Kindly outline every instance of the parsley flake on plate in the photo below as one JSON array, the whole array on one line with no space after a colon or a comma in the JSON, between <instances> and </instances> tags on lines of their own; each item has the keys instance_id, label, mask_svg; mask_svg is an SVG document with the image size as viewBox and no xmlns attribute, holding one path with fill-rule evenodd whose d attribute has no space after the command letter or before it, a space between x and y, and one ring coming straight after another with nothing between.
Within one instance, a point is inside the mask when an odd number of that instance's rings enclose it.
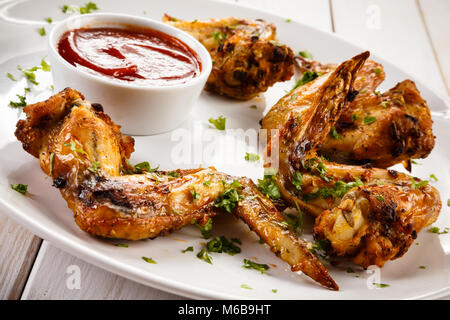
<instances>
[{"instance_id":1,"label":"parsley flake on plate","mask_svg":"<svg viewBox=\"0 0 450 320\"><path fill-rule=\"evenodd\" d=\"M12 189L24 195L28 192L27 191L28 185L20 184L12 184L10 185Z\"/></svg>"},{"instance_id":2,"label":"parsley flake on plate","mask_svg":"<svg viewBox=\"0 0 450 320\"><path fill-rule=\"evenodd\" d=\"M217 119L211 118L208 119L209 123L211 123L216 129L221 130L225 130L225 128L226 118L222 116L219 116Z\"/></svg>"},{"instance_id":3,"label":"parsley flake on plate","mask_svg":"<svg viewBox=\"0 0 450 320\"><path fill-rule=\"evenodd\" d=\"M244 263L243 267L249 269L253 269L259 271L263 274L265 274L268 269L270 268L267 264L263 264L257 263L248 259L244 259L243 261Z\"/></svg>"}]
</instances>

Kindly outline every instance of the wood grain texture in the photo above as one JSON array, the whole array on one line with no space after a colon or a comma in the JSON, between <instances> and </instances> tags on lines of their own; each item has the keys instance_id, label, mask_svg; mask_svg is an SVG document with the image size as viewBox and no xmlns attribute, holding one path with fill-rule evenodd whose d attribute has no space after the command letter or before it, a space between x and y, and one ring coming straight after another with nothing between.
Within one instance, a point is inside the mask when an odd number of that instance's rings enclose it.
<instances>
[{"instance_id":1,"label":"wood grain texture","mask_svg":"<svg viewBox=\"0 0 450 320\"><path fill-rule=\"evenodd\" d=\"M33 264L41 243L41 239L37 237L19 225L9 218L0 214L0 299L16 299L20 298L23 289L26 283L30 271Z\"/></svg>"},{"instance_id":2,"label":"wood grain texture","mask_svg":"<svg viewBox=\"0 0 450 320\"><path fill-rule=\"evenodd\" d=\"M426 27L441 71L442 76L446 86L447 92L450 96L450 1L446 0L416 0L420 11L421 10L424 21Z\"/></svg>"},{"instance_id":3,"label":"wood grain texture","mask_svg":"<svg viewBox=\"0 0 450 320\"><path fill-rule=\"evenodd\" d=\"M116 299L120 300L125 299L151 300L172 299L183 299L182 297L168 293L139 284L89 264L51 245L45 240L42 245L27 284L23 292L22 299L32 299L36 300L47 299L98 299L105 300ZM79 267L80 275L80 289L74 288L67 284L73 274L71 266Z\"/></svg>"},{"instance_id":4,"label":"wood grain texture","mask_svg":"<svg viewBox=\"0 0 450 320\"><path fill-rule=\"evenodd\" d=\"M436 59L432 48L418 7L415 0L331 0L335 32L358 45L369 50L373 53L381 56L426 83L431 87L443 93L446 91Z\"/></svg>"}]
</instances>

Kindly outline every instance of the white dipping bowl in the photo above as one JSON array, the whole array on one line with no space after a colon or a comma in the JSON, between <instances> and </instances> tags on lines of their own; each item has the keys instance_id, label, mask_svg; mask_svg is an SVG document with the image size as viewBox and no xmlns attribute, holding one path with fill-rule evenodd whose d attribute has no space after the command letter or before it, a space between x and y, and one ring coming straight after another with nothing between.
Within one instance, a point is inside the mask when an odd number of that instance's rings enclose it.
<instances>
[{"instance_id":1,"label":"white dipping bowl","mask_svg":"<svg viewBox=\"0 0 450 320\"><path fill-rule=\"evenodd\" d=\"M175 128L188 118L200 95L212 68L212 61L210 55L203 45L187 33L158 21L130 15L107 13L74 16L58 23L52 30L49 36L49 56L55 89L60 90L70 87L79 91L90 101L94 103L100 103L112 120L121 126L124 133L131 135L150 135L169 131ZM64 32L80 28L99 27L107 27L127 29L126 25L149 28L165 33L182 41L196 53L201 63L201 73L196 77L188 80L184 83L164 86L148 85L141 85L93 74L74 66L58 54L58 43Z\"/></svg>"}]
</instances>

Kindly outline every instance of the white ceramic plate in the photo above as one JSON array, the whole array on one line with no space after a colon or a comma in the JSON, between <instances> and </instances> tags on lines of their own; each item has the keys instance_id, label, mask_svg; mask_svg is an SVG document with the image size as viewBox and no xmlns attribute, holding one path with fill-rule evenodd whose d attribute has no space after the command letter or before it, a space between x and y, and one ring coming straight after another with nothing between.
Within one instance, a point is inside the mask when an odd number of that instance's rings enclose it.
<instances>
[{"instance_id":1,"label":"white ceramic plate","mask_svg":"<svg viewBox=\"0 0 450 320\"><path fill-rule=\"evenodd\" d=\"M198 230L190 226L168 236L152 240L129 242L129 248L115 247L111 242L89 236L77 227L65 202L39 167L38 161L23 151L13 134L20 112L7 107L8 102L23 91L25 80L14 82L3 76L8 72L18 75L16 66L31 67L38 64L46 54L46 39L37 35L36 29L41 26L50 27L41 21L49 16L56 20L65 18L60 9L61 1L39 1L39 7L35 1L4 2L0 4L0 101L2 108L0 123L0 210L53 244L87 261L110 271L144 284L174 293L194 298L255 299L376 299L407 298L437 298L446 295L450 289L449 272L450 236L422 232L405 256L399 260L388 262L376 281L390 285L382 289L369 289L367 283L373 275L361 270L356 273L346 273L346 266L328 268L341 289L338 293L320 287L303 275L290 272L286 264L274 256L243 223L228 215L215 219L214 234L240 238L242 242L242 253L237 255L213 254L213 266L194 257L203 243ZM182 145L200 146L200 129L208 129L207 118L223 115L227 118L227 128L259 129L258 122L266 111L293 85L293 81L278 84L260 97L248 102L237 102L204 93L190 120L183 125L185 135L190 134L191 140L180 141L180 137L170 133L154 136L136 138L136 151L131 159L134 163L147 160L153 165L160 164L163 169L184 168L213 165L218 169L234 175L246 175L256 180L261 174L260 165L247 163L243 160L248 144L238 138L231 140L243 148L237 150L226 147L225 132L214 145L224 152L214 158L196 159L203 151L194 148L191 159L182 164L174 160L173 153ZM101 12L118 12L139 15L159 19L166 12L176 17L188 19L235 16L266 19L276 24L280 41L289 45L296 51L307 49L319 60L339 62L351 57L363 50L334 35L294 22L286 23L284 18L244 7L218 2L194 0L186 1L167 0L150 2L144 0L128 2L96 1ZM413 175L426 179L433 172L440 180L433 184L440 190L443 202L441 216L435 225L441 228L450 226L449 209L446 204L450 193L450 139L448 107L444 99L416 80L419 88L431 107L434 117L434 132L437 137L436 147L427 159L418 161L422 164L413 168ZM42 82L29 94L28 103L46 99L50 94L51 79L48 73L38 72L38 81ZM388 89L398 81L411 77L391 64L378 57L371 57L384 64L387 77L382 89ZM244 257L274 266L264 275L241 267ZM10 189L11 182L29 184L29 194L25 197ZM152 257L158 264L149 264L141 260L142 256ZM196 252L180 253L191 244ZM249 285L253 290L240 288L243 283ZM251 109L250 105L258 105L258 110ZM73 3L84 3L88 1L69 1Z\"/></svg>"}]
</instances>

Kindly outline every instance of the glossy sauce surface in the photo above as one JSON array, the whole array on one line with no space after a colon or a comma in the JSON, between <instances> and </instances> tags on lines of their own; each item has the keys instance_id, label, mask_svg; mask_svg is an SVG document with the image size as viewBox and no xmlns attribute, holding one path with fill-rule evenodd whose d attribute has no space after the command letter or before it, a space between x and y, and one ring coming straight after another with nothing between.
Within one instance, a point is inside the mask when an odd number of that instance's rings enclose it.
<instances>
[{"instance_id":1,"label":"glossy sauce surface","mask_svg":"<svg viewBox=\"0 0 450 320\"><path fill-rule=\"evenodd\" d=\"M182 41L169 35L153 29L133 27L129 26L125 29L113 28L84 28L67 31L60 39L58 43L58 52L64 59L76 67L81 68L91 73L126 82L144 86L148 85L167 86L184 83L198 76L201 71L201 63L196 53Z\"/></svg>"}]
</instances>

